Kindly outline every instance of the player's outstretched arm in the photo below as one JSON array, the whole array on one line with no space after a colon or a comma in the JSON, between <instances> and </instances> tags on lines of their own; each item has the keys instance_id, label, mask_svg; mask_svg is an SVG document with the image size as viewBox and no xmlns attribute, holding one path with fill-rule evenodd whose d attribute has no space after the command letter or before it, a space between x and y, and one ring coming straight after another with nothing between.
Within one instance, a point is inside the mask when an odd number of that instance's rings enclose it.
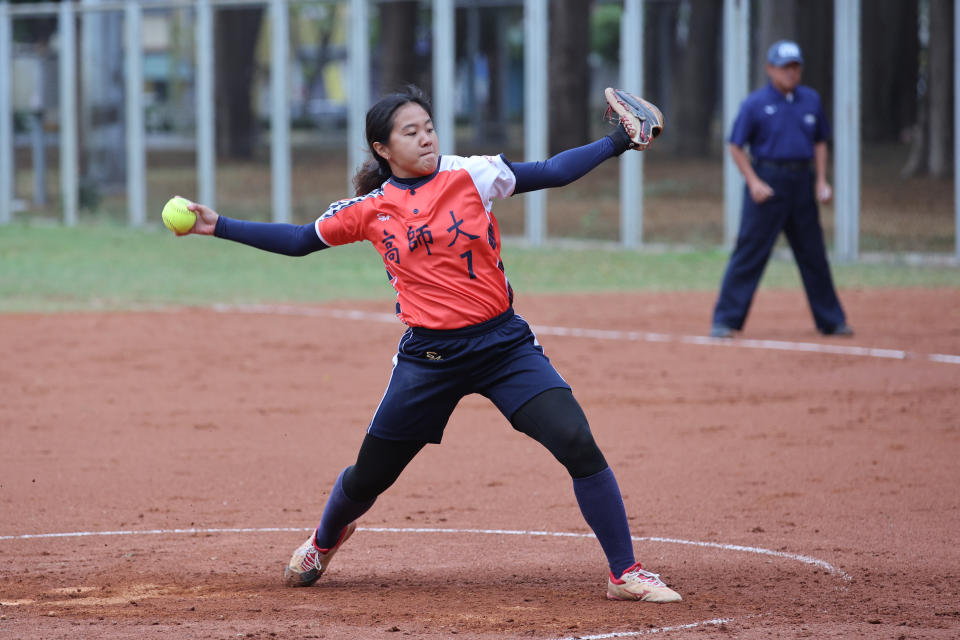
<instances>
[{"instance_id":1,"label":"player's outstretched arm","mask_svg":"<svg viewBox=\"0 0 960 640\"><path fill-rule=\"evenodd\" d=\"M329 247L319 239L314 223L299 225L285 223L277 223L246 221L218 215L208 208L204 207L212 215L206 219L213 222L212 235L244 244L263 250L284 255L300 257ZM201 214L198 212L198 225Z\"/></svg>"},{"instance_id":2,"label":"player's outstretched arm","mask_svg":"<svg viewBox=\"0 0 960 640\"><path fill-rule=\"evenodd\" d=\"M277 222L249 222L245 220L237 220L223 216L204 204L188 201L186 207L193 215L193 226L186 230L178 229L176 232L179 237L193 233L205 236L215 236L274 253L278 253L288 256L302 256L328 248L317 233L313 223L300 225Z\"/></svg>"},{"instance_id":3,"label":"player's outstretched arm","mask_svg":"<svg viewBox=\"0 0 960 640\"><path fill-rule=\"evenodd\" d=\"M597 141L561 152L544 161L534 162L513 162L509 164L516 177L516 187L513 194L518 194L541 189L564 186L578 179L609 158L617 156L629 149L630 139L622 126L618 126L612 133Z\"/></svg>"},{"instance_id":4,"label":"player's outstretched arm","mask_svg":"<svg viewBox=\"0 0 960 640\"><path fill-rule=\"evenodd\" d=\"M192 226L186 229L186 224L178 225L179 219L170 224L167 219L167 209L164 210L164 222L173 229L178 236L193 234L213 236L231 240L270 252L291 256L303 256L329 247L320 238L313 223L302 225L256 222L233 219L220 215L210 207L176 196L171 202L177 201L175 206L182 206L181 202L186 201L186 208L191 214Z\"/></svg>"}]
</instances>

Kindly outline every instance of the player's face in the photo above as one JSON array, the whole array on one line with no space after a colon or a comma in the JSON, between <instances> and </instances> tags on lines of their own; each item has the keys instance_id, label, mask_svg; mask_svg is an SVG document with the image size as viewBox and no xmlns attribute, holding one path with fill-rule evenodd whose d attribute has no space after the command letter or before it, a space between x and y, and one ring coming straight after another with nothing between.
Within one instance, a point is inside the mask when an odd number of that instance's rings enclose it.
<instances>
[{"instance_id":1,"label":"player's face","mask_svg":"<svg viewBox=\"0 0 960 640\"><path fill-rule=\"evenodd\" d=\"M794 90L799 85L802 75L802 65L796 62L793 62L781 67L767 64L767 72L770 79L775 88L782 93L786 94Z\"/></svg>"},{"instance_id":2,"label":"player's face","mask_svg":"<svg viewBox=\"0 0 960 640\"><path fill-rule=\"evenodd\" d=\"M435 171L438 160L438 138L432 121L425 109L416 103L410 102L398 108L394 114L394 125L387 145L378 142L374 142L374 149L389 163L394 176L401 178L410 178L428 175Z\"/></svg>"}]
</instances>

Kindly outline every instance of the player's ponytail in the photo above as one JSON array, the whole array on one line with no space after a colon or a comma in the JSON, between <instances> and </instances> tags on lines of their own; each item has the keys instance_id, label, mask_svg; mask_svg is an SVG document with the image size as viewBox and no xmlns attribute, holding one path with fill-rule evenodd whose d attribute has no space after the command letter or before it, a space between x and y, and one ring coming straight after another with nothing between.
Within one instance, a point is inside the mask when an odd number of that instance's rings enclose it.
<instances>
[{"instance_id":1,"label":"player's ponytail","mask_svg":"<svg viewBox=\"0 0 960 640\"><path fill-rule=\"evenodd\" d=\"M411 102L421 105L432 120L431 104L420 88L410 84L401 91L386 95L370 108L366 115L366 138L372 159L365 162L357 171L353 179L356 196L364 195L380 187L391 175L389 163L376 152L373 145L376 141L387 146L394 125L395 113L398 108Z\"/></svg>"},{"instance_id":2,"label":"player's ponytail","mask_svg":"<svg viewBox=\"0 0 960 640\"><path fill-rule=\"evenodd\" d=\"M377 160L369 160L365 161L362 166L358 169L353 178L353 183L356 196L364 195L380 187L383 183L387 181L391 175L389 164L373 151L374 158Z\"/></svg>"}]
</instances>

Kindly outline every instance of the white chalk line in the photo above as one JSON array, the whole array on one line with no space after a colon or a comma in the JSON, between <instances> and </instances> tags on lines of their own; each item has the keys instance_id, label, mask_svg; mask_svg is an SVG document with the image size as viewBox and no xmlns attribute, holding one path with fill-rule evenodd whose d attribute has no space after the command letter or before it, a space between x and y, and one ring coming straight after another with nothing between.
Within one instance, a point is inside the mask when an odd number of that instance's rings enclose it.
<instances>
[{"instance_id":1,"label":"white chalk line","mask_svg":"<svg viewBox=\"0 0 960 640\"><path fill-rule=\"evenodd\" d=\"M137 530L85 531L6 535L0 535L0 541L75 538L102 536L135 536L152 535L250 533L268 533L281 532L302 533L311 532L312 528L294 527L247 527L243 528L180 528ZM660 542L758 554L792 560L816 567L846 580L851 580L851 576L827 562L813 557L756 547L713 542L687 540L674 538L632 536L632 540L639 542ZM414 533L505 535L538 537L595 538L595 534L532 530L408 527L358 527L357 531L381 533ZM605 640L611 638L629 638L731 623L735 618L715 618L707 620L635 631L613 632L584 636L572 636L550 640Z\"/></svg>"},{"instance_id":2,"label":"white chalk line","mask_svg":"<svg viewBox=\"0 0 960 640\"><path fill-rule=\"evenodd\" d=\"M662 627L630 632L616 632L594 635L582 636L580 635L554 639L550 640L604 640L610 638L615 638L636 637L696 628L710 626L717 626L732 622L735 618L717 618L698 622Z\"/></svg>"},{"instance_id":3,"label":"white chalk line","mask_svg":"<svg viewBox=\"0 0 960 640\"><path fill-rule=\"evenodd\" d=\"M199 534L296 532L308 532L312 529L291 527L261 527L257 528L186 528L131 530L63 532L11 535L0 535L0 541L90 537L99 536L125 536ZM804 555L749 546L731 544L660 537L645 537L631 536L635 542L656 542L685 545L757 554L792 560L818 568L847 580L851 579L849 575L825 561ZM596 538L593 533L557 532L530 530L434 528L358 527L356 531L363 531L381 533L413 533L464 534L512 536L534 536L581 538Z\"/></svg>"},{"instance_id":4,"label":"white chalk line","mask_svg":"<svg viewBox=\"0 0 960 640\"><path fill-rule=\"evenodd\" d=\"M903 350L802 342L732 338L717 338L659 333L532 325L533 330L536 334L615 341L664 343L676 343L703 346L711 346L824 354L897 360L923 360L940 363L960 365L960 355L935 353L927 354ZM239 305L215 304L210 308L215 312L306 316L369 321L395 324L399 321L394 314L289 305L265 305L255 304Z\"/></svg>"}]
</instances>

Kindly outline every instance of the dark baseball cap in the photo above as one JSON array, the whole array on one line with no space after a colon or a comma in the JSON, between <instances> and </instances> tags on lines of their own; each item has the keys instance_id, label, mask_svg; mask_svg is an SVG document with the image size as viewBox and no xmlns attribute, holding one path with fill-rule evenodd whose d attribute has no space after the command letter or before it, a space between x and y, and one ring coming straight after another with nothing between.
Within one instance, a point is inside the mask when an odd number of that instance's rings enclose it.
<instances>
[{"instance_id":1,"label":"dark baseball cap","mask_svg":"<svg viewBox=\"0 0 960 640\"><path fill-rule=\"evenodd\" d=\"M798 44L789 40L780 40L772 45L768 51L767 58L768 63L778 67L782 67L795 62L803 65L802 53Z\"/></svg>"}]
</instances>

